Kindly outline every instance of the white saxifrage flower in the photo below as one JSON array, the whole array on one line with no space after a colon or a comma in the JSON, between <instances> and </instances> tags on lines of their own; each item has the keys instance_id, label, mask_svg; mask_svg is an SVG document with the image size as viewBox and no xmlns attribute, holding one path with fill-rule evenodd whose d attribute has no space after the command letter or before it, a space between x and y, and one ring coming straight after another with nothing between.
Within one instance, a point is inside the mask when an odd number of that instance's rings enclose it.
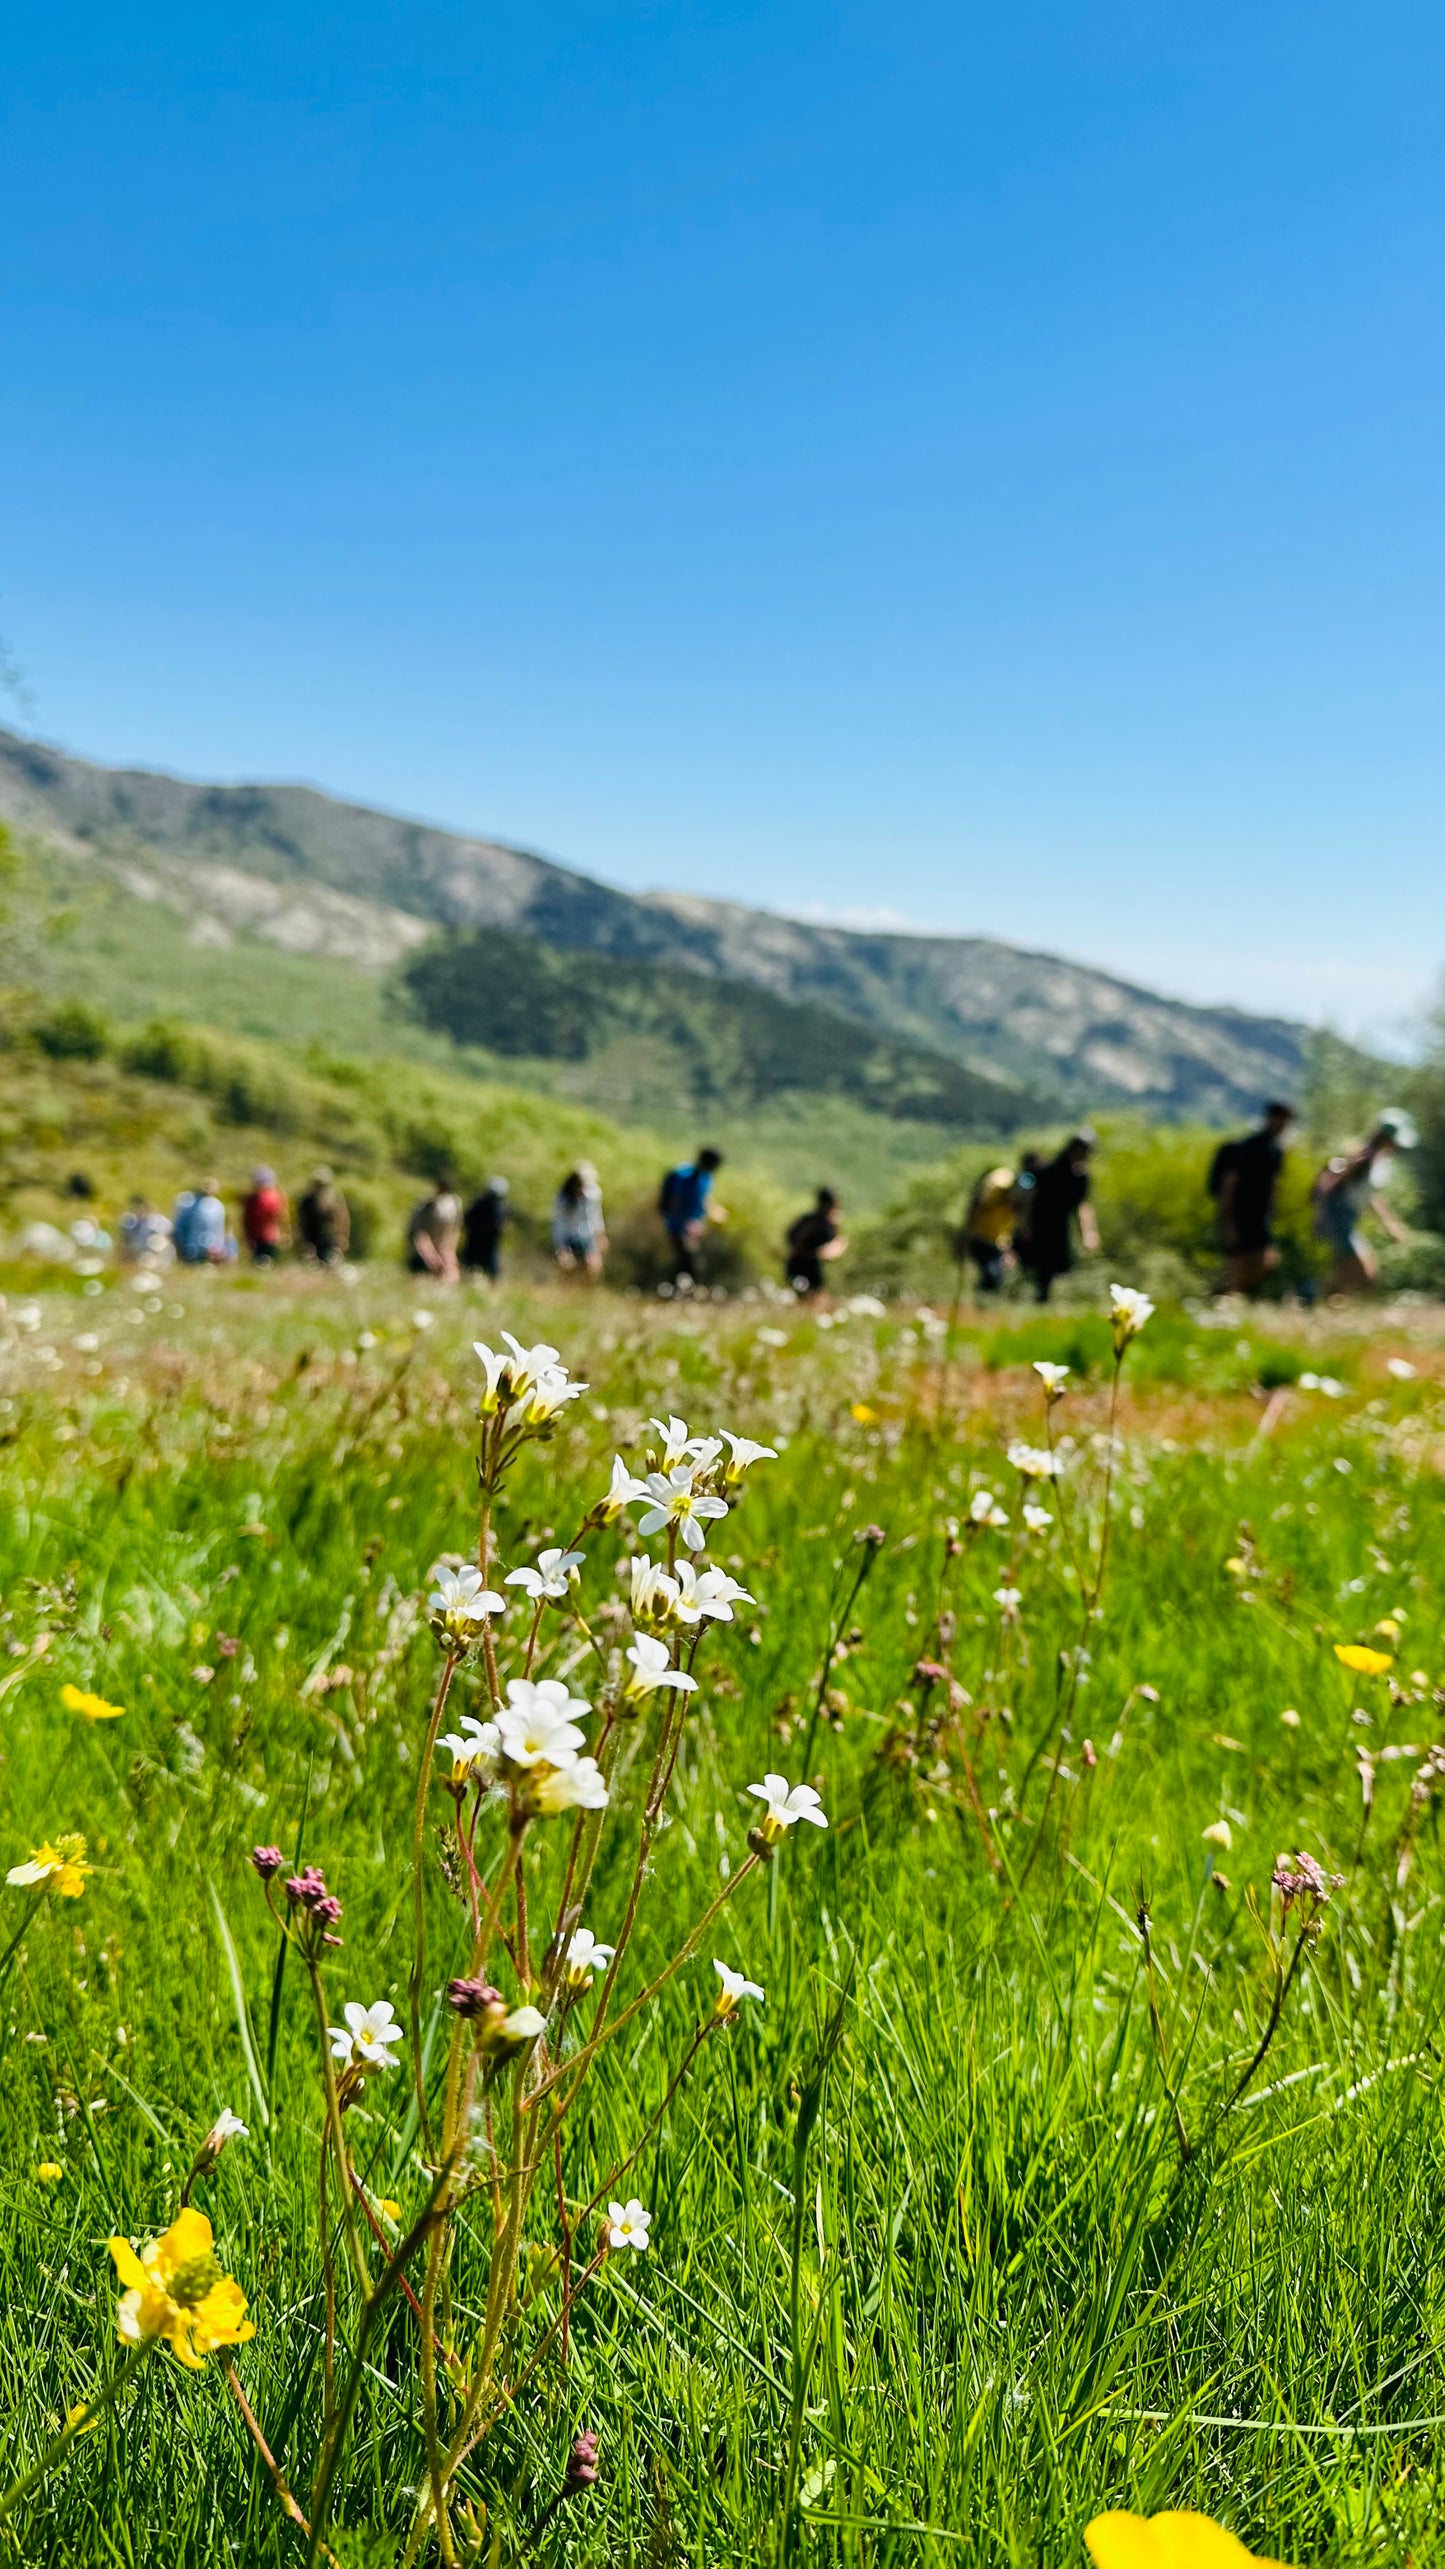
<instances>
[{"instance_id":1,"label":"white saxifrage flower","mask_svg":"<svg viewBox=\"0 0 1445 2569\"><path fill-rule=\"evenodd\" d=\"M1228 1852L1232 1850L1232 1831L1228 1821L1222 1818L1202 1830L1202 1837L1205 1843L1217 1846Z\"/></svg>"},{"instance_id":2,"label":"white saxifrage flower","mask_svg":"<svg viewBox=\"0 0 1445 2569\"><path fill-rule=\"evenodd\" d=\"M428 1597L428 1615L432 1630L443 1644L464 1650L476 1643L488 1618L506 1611L507 1600L487 1587L481 1573L472 1565L452 1570L439 1563L428 1573L434 1584Z\"/></svg>"},{"instance_id":3,"label":"white saxifrage flower","mask_svg":"<svg viewBox=\"0 0 1445 2569\"><path fill-rule=\"evenodd\" d=\"M591 1989L595 1972L606 1969L614 1958L615 1947L598 1941L591 1929L580 1927L571 1935L564 1958L564 1978L571 1991L584 1993Z\"/></svg>"},{"instance_id":4,"label":"white saxifrage flower","mask_svg":"<svg viewBox=\"0 0 1445 2569\"><path fill-rule=\"evenodd\" d=\"M517 1402L529 1392L541 1376L560 1367L560 1351L544 1342L527 1349L510 1333L503 1330L504 1350L498 1353L481 1342L474 1342L473 1351L483 1368L485 1380L480 1406L482 1415L490 1415Z\"/></svg>"},{"instance_id":5,"label":"white saxifrage flower","mask_svg":"<svg viewBox=\"0 0 1445 2569\"><path fill-rule=\"evenodd\" d=\"M654 1418L649 1422L662 1440L662 1471L669 1472L685 1462L690 1465L695 1479L704 1476L722 1453L721 1437L698 1437L691 1434L685 1421L673 1416L665 1421Z\"/></svg>"},{"instance_id":6,"label":"white saxifrage flower","mask_svg":"<svg viewBox=\"0 0 1445 2569\"><path fill-rule=\"evenodd\" d=\"M716 1497L696 1493L691 1470L684 1464L664 1475L655 1471L647 1476L648 1496L652 1504L639 1522L639 1531L645 1536L674 1526L689 1550L700 1551L705 1543L704 1523L722 1519L730 1512L726 1502Z\"/></svg>"},{"instance_id":7,"label":"white saxifrage flower","mask_svg":"<svg viewBox=\"0 0 1445 2569\"><path fill-rule=\"evenodd\" d=\"M776 1450L743 1436L724 1430L723 1434L730 1451L729 1460L724 1473L725 1484L730 1486L738 1483L748 1468L758 1461L777 1458Z\"/></svg>"},{"instance_id":8,"label":"white saxifrage flower","mask_svg":"<svg viewBox=\"0 0 1445 2569\"><path fill-rule=\"evenodd\" d=\"M593 1757L587 1756L562 1766L542 1765L530 1770L526 1786L526 1802L532 1812L541 1816L552 1816L573 1809L591 1810L605 1808L609 1798L607 1785Z\"/></svg>"},{"instance_id":9,"label":"white saxifrage flower","mask_svg":"<svg viewBox=\"0 0 1445 2569\"><path fill-rule=\"evenodd\" d=\"M733 1608L736 1603L755 1604L755 1598L725 1571L714 1568L698 1569L691 1561L679 1559L671 1577L676 1594L671 1610L672 1619L681 1624L696 1625L704 1618L722 1621L734 1621Z\"/></svg>"},{"instance_id":10,"label":"white saxifrage flower","mask_svg":"<svg viewBox=\"0 0 1445 2569\"><path fill-rule=\"evenodd\" d=\"M232 2140L249 2137L249 2127L229 2107L223 2108L203 2140L195 2165L195 2174L208 2173L216 2165L225 2149Z\"/></svg>"},{"instance_id":11,"label":"white saxifrage flower","mask_svg":"<svg viewBox=\"0 0 1445 2569\"><path fill-rule=\"evenodd\" d=\"M1026 1479L1051 1479L1059 1476L1061 1465L1057 1455L1047 1450L1016 1440L1008 1447L1007 1460Z\"/></svg>"},{"instance_id":12,"label":"white saxifrage flower","mask_svg":"<svg viewBox=\"0 0 1445 2569\"><path fill-rule=\"evenodd\" d=\"M975 1492L970 1500L969 1511L969 1520L973 1525L998 1530L1007 1528L1009 1521L1007 1515L991 1491L985 1488Z\"/></svg>"},{"instance_id":13,"label":"white saxifrage flower","mask_svg":"<svg viewBox=\"0 0 1445 2569\"><path fill-rule=\"evenodd\" d=\"M767 1843L775 1844L784 1831L802 1820L821 1828L828 1825L817 1790L804 1782L791 1787L784 1776L769 1772L761 1783L748 1787L747 1792L767 1806L757 1830Z\"/></svg>"},{"instance_id":14,"label":"white saxifrage flower","mask_svg":"<svg viewBox=\"0 0 1445 2569\"><path fill-rule=\"evenodd\" d=\"M1033 1369L1043 1385L1047 1401L1051 1403L1063 1395L1071 1369L1067 1364L1035 1359Z\"/></svg>"},{"instance_id":15,"label":"white saxifrage flower","mask_svg":"<svg viewBox=\"0 0 1445 2569\"><path fill-rule=\"evenodd\" d=\"M569 1402L581 1397L589 1386L584 1382L571 1380L564 1368L555 1368L542 1373L529 1390L522 1405L525 1419L531 1426L544 1424Z\"/></svg>"},{"instance_id":16,"label":"white saxifrage flower","mask_svg":"<svg viewBox=\"0 0 1445 2569\"><path fill-rule=\"evenodd\" d=\"M513 2009L502 2018L495 2029L495 2039L512 2044L519 2044L536 2040L546 2031L546 2018L535 2006L528 2004Z\"/></svg>"},{"instance_id":17,"label":"white saxifrage flower","mask_svg":"<svg viewBox=\"0 0 1445 2569\"><path fill-rule=\"evenodd\" d=\"M1155 1306L1151 1299L1140 1290L1111 1283L1111 1324L1115 1354L1121 1355L1125 1347L1143 1328L1153 1313Z\"/></svg>"},{"instance_id":18,"label":"white saxifrage flower","mask_svg":"<svg viewBox=\"0 0 1445 2569\"><path fill-rule=\"evenodd\" d=\"M585 1737L572 1716L587 1716L591 1708L585 1699L570 1696L565 1685L556 1679L531 1680L515 1679L508 1682L508 1704L497 1714L495 1726L501 1751L511 1765L529 1768L542 1763L557 1768L573 1764Z\"/></svg>"},{"instance_id":19,"label":"white saxifrage flower","mask_svg":"<svg viewBox=\"0 0 1445 2569\"><path fill-rule=\"evenodd\" d=\"M1022 1516L1026 1530L1032 1535L1041 1535L1053 1524L1054 1518L1049 1511L1036 1503L1028 1502L1022 1507Z\"/></svg>"},{"instance_id":20,"label":"white saxifrage flower","mask_svg":"<svg viewBox=\"0 0 1445 2569\"><path fill-rule=\"evenodd\" d=\"M644 1555L634 1555L626 1565L619 1565L619 1576L625 1570L630 1586L630 1606L634 1622L663 1624L671 1618L677 1602L679 1591L677 1578Z\"/></svg>"},{"instance_id":21,"label":"white saxifrage flower","mask_svg":"<svg viewBox=\"0 0 1445 2569\"><path fill-rule=\"evenodd\" d=\"M626 2247L639 2252L646 2251L650 2245L650 2227L652 2214L634 2197L625 2204L614 2200L608 2204L607 2244L614 2249Z\"/></svg>"},{"instance_id":22,"label":"white saxifrage flower","mask_svg":"<svg viewBox=\"0 0 1445 2569\"><path fill-rule=\"evenodd\" d=\"M559 1602L566 1599L585 1558L583 1553L552 1547L539 1552L535 1566L521 1566L505 1575L504 1585L518 1587L535 1602L545 1599Z\"/></svg>"},{"instance_id":23,"label":"white saxifrage flower","mask_svg":"<svg viewBox=\"0 0 1445 2569\"><path fill-rule=\"evenodd\" d=\"M744 1998L765 2002L765 1992L761 1986L754 1983L719 1959L714 1958L714 1967L721 1984L714 2010L717 2019L726 2020L739 2013L739 2002Z\"/></svg>"},{"instance_id":24,"label":"white saxifrage flower","mask_svg":"<svg viewBox=\"0 0 1445 2569\"><path fill-rule=\"evenodd\" d=\"M394 2021L395 2011L391 2001L380 2000L367 2007L351 2001L344 2006L345 2027L327 2027L333 2060L369 2073L386 2071L396 2064L389 2046L403 2041L404 2029Z\"/></svg>"},{"instance_id":25,"label":"white saxifrage flower","mask_svg":"<svg viewBox=\"0 0 1445 2569\"><path fill-rule=\"evenodd\" d=\"M646 1482L630 1472L621 1456L615 1456L613 1464L611 1478L607 1495L593 1513L602 1523L616 1524L626 1507L648 1495Z\"/></svg>"},{"instance_id":26,"label":"white saxifrage flower","mask_svg":"<svg viewBox=\"0 0 1445 2569\"><path fill-rule=\"evenodd\" d=\"M1014 1586L1002 1585L992 1592L993 1600L999 1607L1002 1620L1006 1622L1018 1621L1022 1598L1021 1591Z\"/></svg>"},{"instance_id":27,"label":"white saxifrage flower","mask_svg":"<svg viewBox=\"0 0 1445 2569\"><path fill-rule=\"evenodd\" d=\"M671 1664L667 1644L661 1639L640 1633L624 1654L632 1669L624 1690L626 1698L637 1699L659 1689L669 1689L681 1692L697 1691L697 1680Z\"/></svg>"},{"instance_id":28,"label":"white saxifrage flower","mask_svg":"<svg viewBox=\"0 0 1445 2569\"><path fill-rule=\"evenodd\" d=\"M454 1784L472 1781L494 1783L501 1752L501 1742L496 1722L484 1721L472 1715L462 1715L458 1732L442 1735L437 1746L450 1752L454 1761L451 1780Z\"/></svg>"}]
</instances>

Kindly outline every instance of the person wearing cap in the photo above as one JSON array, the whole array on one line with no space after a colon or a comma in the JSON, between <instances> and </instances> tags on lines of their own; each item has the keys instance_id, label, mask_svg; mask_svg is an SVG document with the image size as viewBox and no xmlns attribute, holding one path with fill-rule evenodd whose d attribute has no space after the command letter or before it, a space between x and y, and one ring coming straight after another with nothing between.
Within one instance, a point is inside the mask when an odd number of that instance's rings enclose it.
<instances>
[{"instance_id":1,"label":"person wearing cap","mask_svg":"<svg viewBox=\"0 0 1445 2569\"><path fill-rule=\"evenodd\" d=\"M1413 1119L1404 1109L1390 1108L1381 1113L1369 1138L1360 1146L1332 1158L1317 1177L1312 1192L1314 1234L1333 1252L1333 1263L1326 1289L1329 1294L1356 1294L1368 1290L1378 1278L1378 1262L1361 1226L1371 1212L1397 1246L1408 1238L1408 1230L1382 1196L1396 1152L1415 1147L1418 1137Z\"/></svg>"},{"instance_id":2,"label":"person wearing cap","mask_svg":"<svg viewBox=\"0 0 1445 2569\"><path fill-rule=\"evenodd\" d=\"M315 1171L310 1185L298 1202L296 1219L302 1259L329 1267L345 1260L350 1242L350 1211L329 1167L322 1166Z\"/></svg>"},{"instance_id":3,"label":"person wearing cap","mask_svg":"<svg viewBox=\"0 0 1445 2569\"><path fill-rule=\"evenodd\" d=\"M1054 1158L1038 1170L1032 1192L1026 1244L1018 1252L1033 1276L1037 1301L1048 1302L1055 1277L1069 1271L1074 1263L1074 1227L1086 1255L1097 1255L1101 1244L1090 1197L1089 1165L1098 1137L1088 1126L1071 1136Z\"/></svg>"},{"instance_id":4,"label":"person wearing cap","mask_svg":"<svg viewBox=\"0 0 1445 2569\"><path fill-rule=\"evenodd\" d=\"M494 1282L500 1278L502 1239L509 1213L509 1181L503 1176L493 1176L485 1188L469 1203L464 1216L460 1247L460 1264L465 1271L483 1274Z\"/></svg>"},{"instance_id":5,"label":"person wearing cap","mask_svg":"<svg viewBox=\"0 0 1445 2569\"><path fill-rule=\"evenodd\" d=\"M242 1229L252 1265L258 1267L274 1265L289 1240L288 1208L285 1196L269 1166L258 1166L252 1170L249 1190L241 1202Z\"/></svg>"},{"instance_id":6,"label":"person wearing cap","mask_svg":"<svg viewBox=\"0 0 1445 2569\"><path fill-rule=\"evenodd\" d=\"M1249 1135L1220 1144L1209 1170L1208 1189L1215 1200L1226 1261L1221 1290L1252 1296L1260 1290L1268 1274L1279 1265L1279 1251L1273 1240L1273 1210L1282 1165L1284 1138L1294 1118L1294 1107L1281 1100L1268 1101L1260 1127Z\"/></svg>"}]
</instances>

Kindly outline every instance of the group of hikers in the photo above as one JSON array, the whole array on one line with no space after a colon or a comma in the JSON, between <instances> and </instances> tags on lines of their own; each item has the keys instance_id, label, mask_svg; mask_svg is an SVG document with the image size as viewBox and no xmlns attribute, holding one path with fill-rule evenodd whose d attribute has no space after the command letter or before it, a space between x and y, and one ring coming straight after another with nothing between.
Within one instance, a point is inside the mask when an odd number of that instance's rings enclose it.
<instances>
[{"instance_id":1,"label":"group of hikers","mask_svg":"<svg viewBox=\"0 0 1445 2569\"><path fill-rule=\"evenodd\" d=\"M983 1173L973 1189L957 1244L960 1259L973 1263L980 1295L997 1294L1015 1270L1030 1277L1038 1302L1048 1302L1055 1280L1074 1265L1075 1241L1087 1255L1098 1254L1099 1233L1090 1197L1090 1170L1099 1137L1084 1126L1048 1161L1026 1150L1017 1169L1000 1164ZM1287 1135L1297 1118L1293 1105L1275 1098L1267 1103L1257 1129L1219 1144L1206 1175L1224 1259L1216 1290L1251 1297L1261 1292L1282 1261L1274 1230ZM1408 1234L1383 1193L1397 1152L1415 1147L1414 1121L1403 1109L1385 1109L1364 1142L1328 1159L1312 1181L1310 1205L1313 1234L1332 1253L1326 1293L1351 1294L1368 1290L1378 1275L1378 1260L1361 1226L1372 1213L1392 1240L1402 1243Z\"/></svg>"},{"instance_id":2,"label":"group of hikers","mask_svg":"<svg viewBox=\"0 0 1445 2569\"><path fill-rule=\"evenodd\" d=\"M330 1168L318 1168L292 1210L272 1168L258 1165L238 1203L236 1230L213 1178L180 1193L170 1217L136 1196L119 1224L119 1256L132 1265L219 1265L245 1257L256 1269L271 1266L288 1253L321 1268L344 1264L351 1246L351 1212ZM1027 1149L1017 1164L986 1168L973 1187L954 1245L959 1265L972 1264L980 1296L998 1295L1015 1275L1027 1277L1040 1304L1049 1301L1056 1280L1101 1245L1090 1189L1098 1136L1084 1125L1049 1157ZM1251 1297L1264 1289L1282 1260L1275 1236L1277 1197L1295 1108L1279 1098L1267 1103L1257 1129L1219 1144L1206 1176L1223 1258L1217 1289ZM1395 1155L1415 1143L1414 1123L1402 1109L1388 1109L1364 1141L1325 1162L1310 1189L1314 1235L1331 1252L1328 1293L1359 1293L1375 1282L1378 1262L1361 1225L1372 1213L1392 1240L1407 1236L1384 1191ZM498 1281L513 1211L508 1179L495 1175L469 1201L445 1174L414 1204L405 1228L404 1255L409 1272L448 1285L467 1275ZM661 1286L687 1294L702 1282L706 1233L729 1219L713 1185L724 1155L711 1145L665 1172L655 1204L666 1249ZM550 1211L550 1250L557 1273L597 1282L609 1247L599 1172L583 1159L561 1180ZM824 1185L785 1234L783 1280L801 1302L825 1296L832 1267L847 1249L836 1191Z\"/></svg>"}]
</instances>

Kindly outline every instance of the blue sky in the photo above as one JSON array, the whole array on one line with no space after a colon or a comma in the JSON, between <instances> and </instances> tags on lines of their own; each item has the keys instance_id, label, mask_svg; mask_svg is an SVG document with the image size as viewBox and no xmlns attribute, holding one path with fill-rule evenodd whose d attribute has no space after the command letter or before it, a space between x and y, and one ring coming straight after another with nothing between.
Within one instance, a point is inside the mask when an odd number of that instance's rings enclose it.
<instances>
[{"instance_id":1,"label":"blue sky","mask_svg":"<svg viewBox=\"0 0 1445 2569\"><path fill-rule=\"evenodd\" d=\"M34 690L30 726L89 756L225 777L286 776L535 847L629 886L672 885L804 912L992 934L1089 959L1185 995L1284 1009L1401 1040L1445 958L1445 527L1442 522L1445 19L1402 5L885 6L478 0L277 11L12 0L0 49L0 628Z\"/></svg>"}]
</instances>

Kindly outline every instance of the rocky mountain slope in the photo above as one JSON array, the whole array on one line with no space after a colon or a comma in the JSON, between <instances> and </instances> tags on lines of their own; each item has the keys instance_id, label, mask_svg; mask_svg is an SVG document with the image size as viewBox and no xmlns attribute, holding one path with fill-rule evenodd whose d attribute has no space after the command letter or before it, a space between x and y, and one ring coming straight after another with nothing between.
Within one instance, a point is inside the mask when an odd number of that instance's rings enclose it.
<instances>
[{"instance_id":1,"label":"rocky mountain slope","mask_svg":"<svg viewBox=\"0 0 1445 2569\"><path fill-rule=\"evenodd\" d=\"M985 939L863 934L681 894L630 895L524 851L341 802L304 785L198 785L148 771L106 769L0 731L0 819L94 862L136 894L184 915L201 944L243 930L289 950L342 957L375 972L395 964L441 925L487 926L522 932L554 946L630 957L758 986L944 1053L975 1072L1053 1096L1072 1112L1128 1104L1161 1118L1224 1121L1252 1111L1265 1093L1296 1088L1304 1072L1309 1030L1287 1021L1171 1001L1089 968Z\"/></svg>"}]
</instances>

